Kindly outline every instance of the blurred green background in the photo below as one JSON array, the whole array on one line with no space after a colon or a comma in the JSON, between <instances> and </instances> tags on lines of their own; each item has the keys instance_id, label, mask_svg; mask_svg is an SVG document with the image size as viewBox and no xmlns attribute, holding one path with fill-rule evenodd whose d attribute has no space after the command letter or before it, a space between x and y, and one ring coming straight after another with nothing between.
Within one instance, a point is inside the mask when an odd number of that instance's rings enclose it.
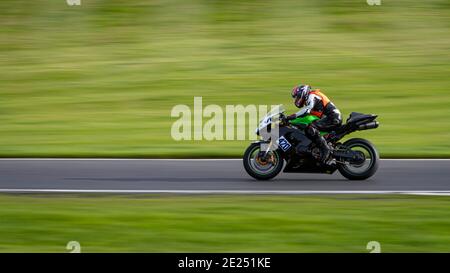
<instances>
[{"instance_id":1,"label":"blurred green background","mask_svg":"<svg viewBox=\"0 0 450 273\"><path fill-rule=\"evenodd\" d=\"M130 195L66 194L32 194L12 195L0 194L0 252L69 252L66 248L68 241L78 241L81 245L81 252L270 252L370 252L366 248L368 241L378 241L381 245L381 252L450 252L450 223L449 198L444 196L366 195L274 196L241 195L215 196Z\"/></svg>"},{"instance_id":2,"label":"blurred green background","mask_svg":"<svg viewBox=\"0 0 450 273\"><path fill-rule=\"evenodd\" d=\"M352 1L246 0L238 1L204 0L125 1L113 0L82 0L82 6L68 6L65 0L1 0L0 8L0 157L25 156L178 157L239 157L249 141L173 141L170 135L171 125L176 119L170 117L171 108L178 104L193 105L193 96L203 96L203 104L284 104L294 111L290 96L291 88L302 81L324 90L346 116L352 111L380 114L380 129L354 134L366 137L377 145L383 157L450 157L450 2L446 0L383 0L381 6L368 6L365 0Z\"/></svg>"}]
</instances>

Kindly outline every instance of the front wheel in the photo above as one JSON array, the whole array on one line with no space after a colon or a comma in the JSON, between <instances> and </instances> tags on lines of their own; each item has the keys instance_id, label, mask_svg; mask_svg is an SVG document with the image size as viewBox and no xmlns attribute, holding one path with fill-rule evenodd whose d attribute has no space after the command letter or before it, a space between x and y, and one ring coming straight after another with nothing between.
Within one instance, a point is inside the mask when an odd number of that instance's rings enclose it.
<instances>
[{"instance_id":1,"label":"front wheel","mask_svg":"<svg viewBox=\"0 0 450 273\"><path fill-rule=\"evenodd\" d=\"M373 144L366 140L358 138L354 138L347 141L342 145L353 152L358 152L363 158L362 162L353 163L347 162L343 163L339 163L338 169L341 174L348 179L353 180L364 180L374 175L378 168L379 162L379 155L376 149Z\"/></svg>"},{"instance_id":2,"label":"front wheel","mask_svg":"<svg viewBox=\"0 0 450 273\"><path fill-rule=\"evenodd\" d=\"M268 180L274 178L282 170L283 164L283 159L280 152L277 150L273 151L269 151L265 158L262 157L261 145L258 143L252 143L247 149L244 154L243 159L243 164L246 171L249 175L259 180Z\"/></svg>"}]
</instances>

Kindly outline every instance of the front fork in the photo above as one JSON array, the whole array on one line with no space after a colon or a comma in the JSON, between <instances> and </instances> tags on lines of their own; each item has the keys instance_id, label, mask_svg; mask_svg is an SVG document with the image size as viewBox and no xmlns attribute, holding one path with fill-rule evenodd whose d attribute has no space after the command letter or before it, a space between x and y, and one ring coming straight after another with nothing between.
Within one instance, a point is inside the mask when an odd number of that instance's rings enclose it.
<instances>
[{"instance_id":1,"label":"front fork","mask_svg":"<svg viewBox=\"0 0 450 273\"><path fill-rule=\"evenodd\" d=\"M260 151L258 155L259 158L265 161L266 161L270 150L273 148L273 141L269 141L271 142L260 142ZM267 145L264 145L265 144ZM268 147L265 147L266 146Z\"/></svg>"}]
</instances>

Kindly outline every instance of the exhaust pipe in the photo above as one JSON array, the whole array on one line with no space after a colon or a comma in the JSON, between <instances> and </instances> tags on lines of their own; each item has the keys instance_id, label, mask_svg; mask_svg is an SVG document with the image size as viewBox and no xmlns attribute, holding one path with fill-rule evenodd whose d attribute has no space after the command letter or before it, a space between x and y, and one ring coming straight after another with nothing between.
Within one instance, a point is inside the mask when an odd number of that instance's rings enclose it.
<instances>
[{"instance_id":1,"label":"exhaust pipe","mask_svg":"<svg viewBox=\"0 0 450 273\"><path fill-rule=\"evenodd\" d=\"M358 128L358 130L365 130L377 128L379 126L379 122L375 121L373 121L371 122L359 125Z\"/></svg>"}]
</instances>

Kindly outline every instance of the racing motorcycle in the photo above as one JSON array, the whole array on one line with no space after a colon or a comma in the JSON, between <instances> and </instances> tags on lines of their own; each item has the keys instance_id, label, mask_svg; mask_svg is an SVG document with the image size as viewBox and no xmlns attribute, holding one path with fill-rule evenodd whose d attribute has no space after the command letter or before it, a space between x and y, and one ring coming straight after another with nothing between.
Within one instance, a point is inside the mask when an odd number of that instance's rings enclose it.
<instances>
[{"instance_id":1,"label":"racing motorcycle","mask_svg":"<svg viewBox=\"0 0 450 273\"><path fill-rule=\"evenodd\" d=\"M346 178L352 180L364 180L374 175L378 168L379 162L379 154L373 144L363 138L353 138L341 143L341 139L352 132L377 128L380 124L376 121L377 115L352 112L345 123L331 132L321 132L332 150L328 161L325 165L320 162L320 149L305 134L306 127L319 118L310 114L287 122L284 107L280 104L267 114L261 121L255 133L262 139L251 144L246 150L243 157L244 168L249 175L259 180L268 180L273 178L281 172L285 161L284 173L321 173L332 174L337 170Z\"/></svg>"}]
</instances>

